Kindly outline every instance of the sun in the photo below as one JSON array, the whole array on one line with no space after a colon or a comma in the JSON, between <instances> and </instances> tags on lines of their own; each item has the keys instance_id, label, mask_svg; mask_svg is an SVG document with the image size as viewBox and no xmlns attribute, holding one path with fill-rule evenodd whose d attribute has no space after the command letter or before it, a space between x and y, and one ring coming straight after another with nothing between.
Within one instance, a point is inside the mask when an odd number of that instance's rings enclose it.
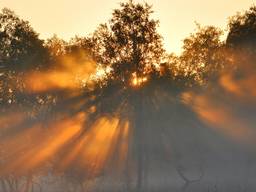
<instances>
[{"instance_id":1,"label":"sun","mask_svg":"<svg viewBox=\"0 0 256 192\"><path fill-rule=\"evenodd\" d=\"M131 83L132 87L139 87L143 85L144 83L148 81L148 77L146 76L138 76L136 72L134 72L133 74L132 72L132 76Z\"/></svg>"}]
</instances>

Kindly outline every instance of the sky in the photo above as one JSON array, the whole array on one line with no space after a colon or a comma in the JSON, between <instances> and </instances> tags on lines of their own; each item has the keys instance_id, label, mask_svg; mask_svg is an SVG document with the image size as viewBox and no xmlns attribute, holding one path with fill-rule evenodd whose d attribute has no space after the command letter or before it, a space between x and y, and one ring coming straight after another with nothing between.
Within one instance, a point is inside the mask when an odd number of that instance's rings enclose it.
<instances>
[{"instance_id":1,"label":"sky","mask_svg":"<svg viewBox=\"0 0 256 192\"><path fill-rule=\"evenodd\" d=\"M29 21L32 27L40 34L40 38L50 38L53 34L57 34L58 36L67 40L75 35L84 36L91 34L96 29L99 24L107 22L111 18L111 14L114 9L119 7L119 3L123 0L0 0L0 8L7 7L11 9L22 18ZM135 2L146 2L149 4L153 5L154 14L151 16L160 21L159 33L164 37L164 45L168 52L180 53L182 45L182 40L187 37L191 33L195 31L196 27L195 22L200 23L202 25L213 25L227 30L227 25L228 17L233 15L240 11L245 11L252 5L256 3L256 0L144 0L135 0Z\"/></svg>"}]
</instances>

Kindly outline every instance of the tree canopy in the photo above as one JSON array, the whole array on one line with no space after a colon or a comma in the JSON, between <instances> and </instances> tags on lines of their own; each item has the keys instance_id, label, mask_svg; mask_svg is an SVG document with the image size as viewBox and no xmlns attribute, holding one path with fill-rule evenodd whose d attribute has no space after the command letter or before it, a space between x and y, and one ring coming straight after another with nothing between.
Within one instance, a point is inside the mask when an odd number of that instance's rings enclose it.
<instances>
[{"instance_id":1,"label":"tree canopy","mask_svg":"<svg viewBox=\"0 0 256 192\"><path fill-rule=\"evenodd\" d=\"M40 40L37 33L33 29L30 25L28 21L25 21L21 19L12 11L6 8L4 8L0 14L0 55L1 57L0 64L9 70L15 69L16 70L27 70L30 66L37 67L44 62L47 56L47 49L43 45L43 40Z\"/></svg>"},{"instance_id":2,"label":"tree canopy","mask_svg":"<svg viewBox=\"0 0 256 192\"><path fill-rule=\"evenodd\" d=\"M93 40L96 44L95 51L98 56L98 61L104 65L110 66L113 70L113 75L124 82L130 80L133 73L140 77L143 73L147 73L158 66L162 60L164 52L162 45L162 37L158 34L157 29L159 22L150 17L153 12L151 6L147 4L134 3L133 0L125 3L120 4L121 8L113 11L112 17L108 24L101 25L96 31L93 36Z\"/></svg>"},{"instance_id":3,"label":"tree canopy","mask_svg":"<svg viewBox=\"0 0 256 192\"><path fill-rule=\"evenodd\" d=\"M229 25L228 24L229 29L229 33L228 34L226 43L228 47L233 48L246 48L247 46L248 50L246 51L251 51L255 52L256 38L256 6L253 6L248 10L243 13L239 13L230 18Z\"/></svg>"},{"instance_id":4,"label":"tree canopy","mask_svg":"<svg viewBox=\"0 0 256 192\"><path fill-rule=\"evenodd\" d=\"M213 26L202 27L198 24L196 33L191 33L189 37L185 38L183 42L183 50L180 57L180 63L179 67L184 71L185 75L189 76L193 76L198 81L206 81L219 71L224 65L223 48L224 45L220 38L223 32L219 29Z\"/></svg>"}]
</instances>

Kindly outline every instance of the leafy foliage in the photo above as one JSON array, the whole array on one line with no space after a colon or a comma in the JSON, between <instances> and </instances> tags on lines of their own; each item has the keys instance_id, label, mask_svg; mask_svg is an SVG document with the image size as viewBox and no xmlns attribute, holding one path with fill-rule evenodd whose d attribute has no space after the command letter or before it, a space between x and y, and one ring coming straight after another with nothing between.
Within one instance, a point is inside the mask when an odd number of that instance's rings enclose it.
<instances>
[{"instance_id":1,"label":"leafy foliage","mask_svg":"<svg viewBox=\"0 0 256 192\"><path fill-rule=\"evenodd\" d=\"M182 69L187 76L193 76L197 81L202 82L206 81L214 75L216 75L223 66L225 61L223 53L223 43L220 39L222 32L221 30L213 26L202 27L198 25L197 31L184 40L183 51L180 57L180 64L179 68Z\"/></svg>"},{"instance_id":2,"label":"leafy foliage","mask_svg":"<svg viewBox=\"0 0 256 192\"><path fill-rule=\"evenodd\" d=\"M96 42L95 52L98 56L98 62L111 67L113 70L112 76L125 82L129 80L134 72L139 76L156 68L161 63L164 52L162 45L162 38L157 32L158 21L150 18L150 14L152 13L151 7L147 4L136 4L130 1L128 3L120 3L121 9L115 9L113 13L112 18L109 23L109 25L105 24L100 26L93 35L93 41Z\"/></svg>"},{"instance_id":3,"label":"leafy foliage","mask_svg":"<svg viewBox=\"0 0 256 192\"><path fill-rule=\"evenodd\" d=\"M47 49L45 49L43 45L43 41L38 38L38 34L32 29L28 22L21 19L13 13L14 12L6 8L4 8L0 14L0 55L1 57L0 64L9 70L26 70L30 67L37 67L45 62L47 58Z\"/></svg>"},{"instance_id":4,"label":"leafy foliage","mask_svg":"<svg viewBox=\"0 0 256 192\"><path fill-rule=\"evenodd\" d=\"M229 25L229 32L227 38L227 46L231 48L246 48L247 46L247 51L253 51L255 54L256 36L256 6L252 6L249 10L244 13L239 13L234 16L230 18Z\"/></svg>"}]
</instances>

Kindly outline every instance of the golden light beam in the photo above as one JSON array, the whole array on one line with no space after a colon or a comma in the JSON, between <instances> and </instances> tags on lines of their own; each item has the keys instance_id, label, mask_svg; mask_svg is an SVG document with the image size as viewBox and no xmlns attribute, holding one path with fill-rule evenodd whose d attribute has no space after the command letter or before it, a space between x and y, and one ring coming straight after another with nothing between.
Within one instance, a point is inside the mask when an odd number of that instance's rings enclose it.
<instances>
[{"instance_id":1,"label":"golden light beam","mask_svg":"<svg viewBox=\"0 0 256 192\"><path fill-rule=\"evenodd\" d=\"M35 170L41 166L57 154L60 149L73 138L81 131L85 115L84 113L80 113L75 116L68 119L60 120L57 122L51 122L48 128L44 128L39 124L30 128L14 137L9 138L9 140L5 142L5 146L4 150L8 150L7 155L7 160L1 170L0 174L5 174L9 173L22 174ZM8 156L12 158L8 160ZM21 145L22 147L18 146Z\"/></svg>"},{"instance_id":2,"label":"golden light beam","mask_svg":"<svg viewBox=\"0 0 256 192\"><path fill-rule=\"evenodd\" d=\"M185 92L182 96L183 101L187 104L191 106L194 111L203 122L208 125L215 130L226 135L235 140L243 142L248 143L254 142L254 137L256 133L251 123L245 120L233 111L233 107L225 103L225 101L219 100L215 97L207 94L198 94L191 92Z\"/></svg>"},{"instance_id":3,"label":"golden light beam","mask_svg":"<svg viewBox=\"0 0 256 192\"><path fill-rule=\"evenodd\" d=\"M96 74L96 63L92 61L88 60L79 61L78 58L83 56L77 55L72 55L68 56L64 56L57 62L51 65L54 65L51 70L41 72L37 71L33 71L25 75L25 80L26 90L29 92L41 92L50 91L58 89L63 89L72 90L81 88L86 81L89 81L91 75Z\"/></svg>"}]
</instances>

